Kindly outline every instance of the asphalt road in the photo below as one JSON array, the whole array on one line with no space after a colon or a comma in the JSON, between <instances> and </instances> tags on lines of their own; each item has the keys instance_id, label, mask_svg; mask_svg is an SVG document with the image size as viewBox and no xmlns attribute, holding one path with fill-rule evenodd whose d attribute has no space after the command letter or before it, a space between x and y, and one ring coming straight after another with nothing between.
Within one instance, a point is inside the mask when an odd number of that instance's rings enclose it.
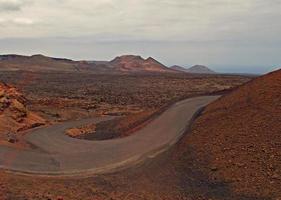
<instances>
[{"instance_id":1,"label":"asphalt road","mask_svg":"<svg viewBox=\"0 0 281 200\"><path fill-rule=\"evenodd\" d=\"M27 135L25 139L36 148L28 150L20 150L9 147L0 146L0 168L8 171L25 174L47 176L73 176L90 175L111 172L126 168L154 157L167 149L178 141L185 131L196 111L218 98L218 96L202 96L181 101L175 104L146 126L132 135L125 138L101 141L93 141L81 140L68 137L65 133L66 129L92 122L97 122L111 119L113 117L107 117L68 122L38 129Z\"/></svg>"}]
</instances>

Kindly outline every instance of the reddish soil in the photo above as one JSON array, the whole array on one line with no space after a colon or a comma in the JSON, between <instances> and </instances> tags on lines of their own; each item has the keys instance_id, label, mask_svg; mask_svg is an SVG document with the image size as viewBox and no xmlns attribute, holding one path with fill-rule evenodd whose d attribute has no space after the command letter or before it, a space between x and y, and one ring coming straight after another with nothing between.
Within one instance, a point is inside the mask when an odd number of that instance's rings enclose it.
<instances>
[{"instance_id":1,"label":"reddish soil","mask_svg":"<svg viewBox=\"0 0 281 200\"><path fill-rule=\"evenodd\" d=\"M194 123L192 134L187 139L181 148L185 149L187 145L192 148L198 162L201 163L198 168L212 179L222 182L227 183L230 190L237 194L270 199L280 199L281 197L281 129L281 70L279 70L254 80L244 85L232 93L221 98L207 107L200 118Z\"/></svg>"},{"instance_id":2,"label":"reddish soil","mask_svg":"<svg viewBox=\"0 0 281 200\"><path fill-rule=\"evenodd\" d=\"M12 142L12 143L16 143L17 137L25 130L39 126L45 124L46 122L44 119L34 113L29 111L26 106L27 101L22 94L15 89L15 88L2 83L0 83L0 143L7 143L8 140Z\"/></svg>"},{"instance_id":3,"label":"reddish soil","mask_svg":"<svg viewBox=\"0 0 281 200\"><path fill-rule=\"evenodd\" d=\"M27 72L23 73L15 72L4 72L0 74L0 79L21 89L28 100L28 105L29 109L38 112L47 119L52 121L71 120L79 118L85 118L98 115L107 115L126 116L129 114L139 113L153 109L158 109L166 105L184 98L192 96L215 92L236 87L250 80L250 78L238 76L204 75L174 74L170 73L162 74L151 74L109 75L107 74L99 75L83 73L37 73ZM23 80L27 80L29 76L33 79L27 84L22 84Z\"/></svg>"},{"instance_id":4,"label":"reddish soil","mask_svg":"<svg viewBox=\"0 0 281 200\"><path fill-rule=\"evenodd\" d=\"M91 134L95 134L96 130L96 124L90 124L80 127L72 128L67 130L66 133L68 135L71 137L75 138L79 138L84 139L82 138L86 137Z\"/></svg>"},{"instance_id":5,"label":"reddish soil","mask_svg":"<svg viewBox=\"0 0 281 200\"><path fill-rule=\"evenodd\" d=\"M110 129L114 130L131 128L130 124L138 123L151 115L153 110L157 110L183 98L230 89L248 81L248 77L214 75L210 76L193 76L180 74L144 75L98 75L63 73L32 73L36 78L22 89L29 100L28 108L45 114L46 118L62 120L86 117L105 114L123 116L123 122L113 123ZM197 156L202 150L198 153L190 142L197 129L206 124L201 124L205 114L194 125L192 134L186 135L181 142L168 152L137 167L118 173L78 179L59 179L31 177L26 177L0 172L0 199L7 200L44 200L48 199L53 200L63 199L68 200L74 200L113 199L118 200L129 199L133 200L137 199L167 199L171 200L184 199L218 199L222 200L229 199L239 199L256 200L257 195L244 195L234 191L230 183L218 179L214 179L212 175L220 167L214 168L205 158ZM22 78L20 73L11 73L0 74L0 78L8 82L17 84ZM205 142L213 138L204 138ZM129 118L131 123L126 123ZM207 128L203 128L206 133ZM74 111L81 114L75 114Z\"/></svg>"},{"instance_id":6,"label":"reddish soil","mask_svg":"<svg viewBox=\"0 0 281 200\"><path fill-rule=\"evenodd\" d=\"M137 113L130 114L126 116L117 118L113 120L103 122L99 123L94 127L94 131L83 134L83 129L78 129L82 131L82 133L76 138L81 138L91 140L102 140L118 138L129 136L149 122L152 117L158 113L155 111L157 110L153 109L149 111L144 111Z\"/></svg>"}]
</instances>

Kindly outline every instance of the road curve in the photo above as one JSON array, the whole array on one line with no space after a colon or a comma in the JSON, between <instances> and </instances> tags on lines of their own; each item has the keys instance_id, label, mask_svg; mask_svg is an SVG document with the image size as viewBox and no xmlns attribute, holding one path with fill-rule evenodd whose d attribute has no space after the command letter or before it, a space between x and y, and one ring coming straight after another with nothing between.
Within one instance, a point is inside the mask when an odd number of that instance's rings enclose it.
<instances>
[{"instance_id":1,"label":"road curve","mask_svg":"<svg viewBox=\"0 0 281 200\"><path fill-rule=\"evenodd\" d=\"M25 139L36 148L29 150L20 150L9 147L0 146L0 169L28 175L55 176L85 176L111 172L126 168L153 157L167 149L178 141L185 131L195 113L201 108L218 98L218 96L202 96L181 101L173 105L150 123L134 134L125 138L101 141L93 141L81 140L68 137L65 133L66 129L92 122L98 122L112 119L107 117L68 122L38 129L27 135Z\"/></svg>"}]
</instances>

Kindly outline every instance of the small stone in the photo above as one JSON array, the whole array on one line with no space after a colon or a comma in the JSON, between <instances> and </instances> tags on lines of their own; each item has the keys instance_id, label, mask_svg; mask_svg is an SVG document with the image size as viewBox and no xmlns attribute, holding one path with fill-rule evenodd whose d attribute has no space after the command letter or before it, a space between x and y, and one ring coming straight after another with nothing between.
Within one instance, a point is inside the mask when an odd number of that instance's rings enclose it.
<instances>
[{"instance_id":1,"label":"small stone","mask_svg":"<svg viewBox=\"0 0 281 200\"><path fill-rule=\"evenodd\" d=\"M212 168L211 166L211 171L217 171L219 169L217 167L213 166Z\"/></svg>"},{"instance_id":2,"label":"small stone","mask_svg":"<svg viewBox=\"0 0 281 200\"><path fill-rule=\"evenodd\" d=\"M246 165L242 163L240 163L235 164L239 167L244 167Z\"/></svg>"},{"instance_id":3,"label":"small stone","mask_svg":"<svg viewBox=\"0 0 281 200\"><path fill-rule=\"evenodd\" d=\"M275 179L280 179L280 176L276 173L274 174L273 174L272 178Z\"/></svg>"}]
</instances>

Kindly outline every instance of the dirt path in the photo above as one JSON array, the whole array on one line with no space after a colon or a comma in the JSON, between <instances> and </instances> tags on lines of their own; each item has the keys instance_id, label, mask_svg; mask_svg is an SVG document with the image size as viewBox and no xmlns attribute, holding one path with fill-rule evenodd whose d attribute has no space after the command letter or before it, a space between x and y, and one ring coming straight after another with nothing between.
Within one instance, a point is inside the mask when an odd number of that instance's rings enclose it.
<instances>
[{"instance_id":1,"label":"dirt path","mask_svg":"<svg viewBox=\"0 0 281 200\"><path fill-rule=\"evenodd\" d=\"M30 150L20 150L9 147L0 146L0 168L18 173L47 176L84 176L111 172L126 168L151 158L166 150L178 141L185 131L192 117L199 109L218 98L218 96L203 96L185 100L177 103L172 106L161 115L146 126L131 136L119 139L102 141L88 141L71 138L64 134L65 130L69 128L79 126L90 122L95 123L106 120L112 119L112 117L99 118L70 122L59 124L36 130L27 136L26 140L37 148Z\"/></svg>"}]
</instances>

